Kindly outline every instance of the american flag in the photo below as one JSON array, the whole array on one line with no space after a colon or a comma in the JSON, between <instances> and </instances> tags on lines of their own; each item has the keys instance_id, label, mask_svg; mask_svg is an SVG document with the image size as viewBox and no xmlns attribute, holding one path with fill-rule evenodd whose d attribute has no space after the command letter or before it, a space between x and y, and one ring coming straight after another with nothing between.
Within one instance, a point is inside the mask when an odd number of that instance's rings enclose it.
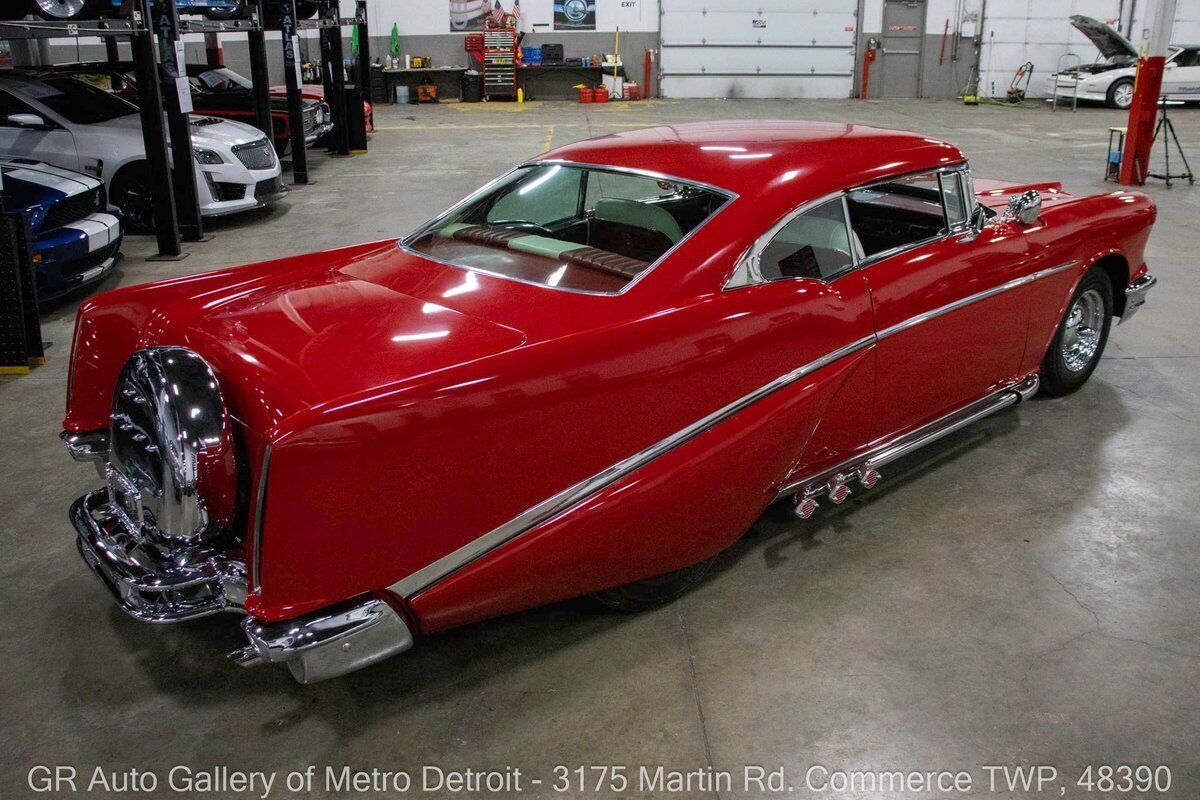
<instances>
[{"instance_id":1,"label":"american flag","mask_svg":"<svg viewBox=\"0 0 1200 800\"><path fill-rule=\"evenodd\" d=\"M494 25L499 26L503 25L506 15L501 4L500 0L495 0L494 8L493 8L491 16Z\"/></svg>"},{"instance_id":2,"label":"american flag","mask_svg":"<svg viewBox=\"0 0 1200 800\"><path fill-rule=\"evenodd\" d=\"M513 7L512 14L513 18L519 21L521 16L520 4L520 0L515 0Z\"/></svg>"}]
</instances>

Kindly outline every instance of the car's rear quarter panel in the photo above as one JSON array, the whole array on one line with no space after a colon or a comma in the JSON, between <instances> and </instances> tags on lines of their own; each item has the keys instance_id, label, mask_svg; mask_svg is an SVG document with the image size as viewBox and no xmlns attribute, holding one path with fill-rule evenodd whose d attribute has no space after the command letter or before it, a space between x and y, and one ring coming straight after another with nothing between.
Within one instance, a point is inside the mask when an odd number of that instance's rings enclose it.
<instances>
[{"instance_id":1,"label":"car's rear quarter panel","mask_svg":"<svg viewBox=\"0 0 1200 800\"><path fill-rule=\"evenodd\" d=\"M384 589L563 490L670 436L712 412L799 367L872 333L869 303L844 301L837 289L806 281L793 293L748 290L711 296L632 321L503 353L414 386L331 410L277 443L272 452L262 551L261 612L333 603L361 592ZM485 587L461 609L459 595L430 594L421 607L442 625L573 595L675 569L720 549L745 530L807 447L830 459L853 438L846 432L869 427L871 368L852 368L871 356L859 354L701 436L694 445L631 476L638 490L598 497L596 513L575 509L555 525L564 533L539 535L528 562L505 555L500 571L525 562L525 575L484 610ZM834 426L823 426L819 444L809 440L832 399L843 389ZM493 581L492 555L472 570L473 580ZM789 408L776 419L752 421L776 403ZM639 498L636 513L621 510L634 496ZM574 530L601 518L610 524Z\"/></svg>"}]
</instances>

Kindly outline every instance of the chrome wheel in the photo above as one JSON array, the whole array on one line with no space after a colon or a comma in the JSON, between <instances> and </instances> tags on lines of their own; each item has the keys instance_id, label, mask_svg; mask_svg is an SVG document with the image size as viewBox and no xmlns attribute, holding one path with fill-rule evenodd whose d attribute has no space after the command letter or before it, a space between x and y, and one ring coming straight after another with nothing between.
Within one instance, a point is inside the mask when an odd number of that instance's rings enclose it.
<instances>
[{"instance_id":1,"label":"chrome wheel","mask_svg":"<svg viewBox=\"0 0 1200 800\"><path fill-rule=\"evenodd\" d=\"M35 4L40 15L48 19L61 20L67 20L79 17L87 5L87 0L35 0Z\"/></svg>"},{"instance_id":2,"label":"chrome wheel","mask_svg":"<svg viewBox=\"0 0 1200 800\"><path fill-rule=\"evenodd\" d=\"M1077 298L1071 307L1063 324L1063 332L1060 349L1063 363L1068 370L1076 373L1085 370L1096 357L1104 327L1105 315L1104 300L1096 289L1088 289Z\"/></svg>"},{"instance_id":3,"label":"chrome wheel","mask_svg":"<svg viewBox=\"0 0 1200 800\"><path fill-rule=\"evenodd\" d=\"M1134 88L1132 83L1123 83L1114 89L1113 96L1113 103L1120 109L1128 109L1132 104Z\"/></svg>"}]
</instances>

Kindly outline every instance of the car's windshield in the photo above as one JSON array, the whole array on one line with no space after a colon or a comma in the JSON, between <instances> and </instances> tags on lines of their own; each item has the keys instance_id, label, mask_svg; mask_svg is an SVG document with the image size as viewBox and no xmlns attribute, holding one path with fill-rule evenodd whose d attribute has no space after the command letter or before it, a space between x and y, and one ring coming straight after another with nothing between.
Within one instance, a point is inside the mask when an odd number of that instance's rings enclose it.
<instances>
[{"instance_id":1,"label":"car's windshield","mask_svg":"<svg viewBox=\"0 0 1200 800\"><path fill-rule=\"evenodd\" d=\"M643 273L690 232L714 214L731 197L723 192L678 180L612 170L557 164L540 164L519 168L481 195L448 214L424 226L406 241L409 248L449 263L553 287L613 294Z\"/></svg>"},{"instance_id":2,"label":"car's windshield","mask_svg":"<svg viewBox=\"0 0 1200 800\"><path fill-rule=\"evenodd\" d=\"M234 90L251 89L253 84L246 78L241 75L226 68L216 68L203 71L197 74L191 79L193 86L205 91L218 92Z\"/></svg>"},{"instance_id":3,"label":"car's windshield","mask_svg":"<svg viewBox=\"0 0 1200 800\"><path fill-rule=\"evenodd\" d=\"M110 93L70 76L55 76L36 78L15 75L2 78L2 85L20 93L44 105L70 122L78 124L92 124L105 122L138 113L136 106Z\"/></svg>"}]
</instances>

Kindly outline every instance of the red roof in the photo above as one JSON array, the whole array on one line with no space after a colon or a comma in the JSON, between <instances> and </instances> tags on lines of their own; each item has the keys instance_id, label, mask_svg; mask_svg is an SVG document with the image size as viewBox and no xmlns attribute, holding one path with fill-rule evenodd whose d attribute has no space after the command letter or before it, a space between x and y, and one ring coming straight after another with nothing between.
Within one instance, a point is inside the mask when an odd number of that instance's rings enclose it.
<instances>
[{"instance_id":1,"label":"red roof","mask_svg":"<svg viewBox=\"0 0 1200 800\"><path fill-rule=\"evenodd\" d=\"M793 201L817 196L884 177L964 161L961 151L948 143L914 133L850 124L769 120L744 120L665 125L596 137L550 151L540 158L640 169L711 184L747 197L783 193Z\"/></svg>"}]
</instances>

